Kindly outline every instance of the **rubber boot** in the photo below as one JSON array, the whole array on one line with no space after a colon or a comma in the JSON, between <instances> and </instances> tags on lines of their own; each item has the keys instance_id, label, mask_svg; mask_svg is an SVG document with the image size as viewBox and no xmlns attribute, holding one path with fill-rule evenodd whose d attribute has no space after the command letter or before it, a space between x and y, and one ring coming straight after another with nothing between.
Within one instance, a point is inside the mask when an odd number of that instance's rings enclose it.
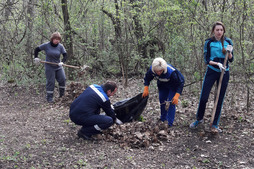
<instances>
[{"instance_id":1,"label":"rubber boot","mask_svg":"<svg viewBox=\"0 0 254 169\"><path fill-rule=\"evenodd\" d=\"M59 97L60 99L63 95L64 97L65 92L65 88L59 88Z\"/></svg>"},{"instance_id":2,"label":"rubber boot","mask_svg":"<svg viewBox=\"0 0 254 169\"><path fill-rule=\"evenodd\" d=\"M53 93L47 93L46 100L47 98L48 103L53 103Z\"/></svg>"}]
</instances>

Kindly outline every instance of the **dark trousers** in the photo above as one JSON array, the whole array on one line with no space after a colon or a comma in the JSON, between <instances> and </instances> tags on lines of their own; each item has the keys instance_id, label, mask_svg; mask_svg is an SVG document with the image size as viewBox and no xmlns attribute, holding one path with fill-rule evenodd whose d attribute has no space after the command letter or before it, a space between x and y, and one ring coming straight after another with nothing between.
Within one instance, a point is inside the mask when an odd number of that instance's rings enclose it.
<instances>
[{"instance_id":1,"label":"dark trousers","mask_svg":"<svg viewBox=\"0 0 254 169\"><path fill-rule=\"evenodd\" d=\"M90 137L91 136L97 134L99 134L104 130L108 128L113 125L113 120L110 116L102 115L90 115L92 116L88 116L74 117L70 116L72 121L76 124L78 125L82 125L81 132Z\"/></svg>"},{"instance_id":2,"label":"dark trousers","mask_svg":"<svg viewBox=\"0 0 254 169\"><path fill-rule=\"evenodd\" d=\"M55 67L57 68L50 66L45 66L46 82L46 88L47 96L47 100L52 100L53 98L54 89L55 85L55 79L56 79L59 85L59 88L60 96L64 94L66 79L65 73L63 68L61 67Z\"/></svg>"},{"instance_id":3,"label":"dark trousers","mask_svg":"<svg viewBox=\"0 0 254 169\"><path fill-rule=\"evenodd\" d=\"M206 107L206 104L208 100L210 92L216 80L218 86L221 72L217 72L209 68L207 68L207 69L203 83L200 98L198 110L196 116L198 121L203 119ZM229 78L229 71L225 71L224 76L222 82L219 98L218 102L214 119L213 124L214 125L218 125L220 117L221 111L223 104L224 98L228 84Z\"/></svg>"},{"instance_id":4,"label":"dark trousers","mask_svg":"<svg viewBox=\"0 0 254 169\"><path fill-rule=\"evenodd\" d=\"M172 126L174 121L176 108L175 105L171 104L170 105L168 110L165 109L165 101L171 101L174 96L176 92L167 86L160 85L159 87L158 85L159 93L159 97L161 113L161 118L160 116L161 121L163 121L167 120L169 126Z\"/></svg>"}]
</instances>

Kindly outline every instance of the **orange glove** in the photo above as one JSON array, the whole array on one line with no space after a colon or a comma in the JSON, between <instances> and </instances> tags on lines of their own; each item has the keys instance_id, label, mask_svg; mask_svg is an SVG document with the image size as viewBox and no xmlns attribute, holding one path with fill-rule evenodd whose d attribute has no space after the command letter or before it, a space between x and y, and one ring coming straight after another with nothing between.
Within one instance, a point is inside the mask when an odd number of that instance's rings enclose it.
<instances>
[{"instance_id":1,"label":"orange glove","mask_svg":"<svg viewBox=\"0 0 254 169\"><path fill-rule=\"evenodd\" d=\"M144 89L142 96L143 98L149 95L149 87L147 86L145 86Z\"/></svg>"},{"instance_id":2,"label":"orange glove","mask_svg":"<svg viewBox=\"0 0 254 169\"><path fill-rule=\"evenodd\" d=\"M178 104L178 100L180 96L179 92L178 94L177 92L174 97L172 99L172 104L177 105Z\"/></svg>"}]
</instances>

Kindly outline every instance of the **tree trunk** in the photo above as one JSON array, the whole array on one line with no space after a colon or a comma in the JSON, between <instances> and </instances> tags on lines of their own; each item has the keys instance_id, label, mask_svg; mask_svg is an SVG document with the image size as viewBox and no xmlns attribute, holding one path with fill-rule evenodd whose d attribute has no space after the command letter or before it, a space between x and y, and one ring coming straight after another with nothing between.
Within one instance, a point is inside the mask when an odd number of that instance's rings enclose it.
<instances>
[{"instance_id":1,"label":"tree trunk","mask_svg":"<svg viewBox=\"0 0 254 169\"><path fill-rule=\"evenodd\" d=\"M69 18L69 14L68 9L67 0L61 0L62 4L62 9L64 20L64 29L65 45L68 57L68 63L72 64L74 61L73 49L73 45L72 32ZM69 69L67 69L67 74L68 78L72 80L74 79L73 74L70 69L68 72Z\"/></svg>"},{"instance_id":2,"label":"tree trunk","mask_svg":"<svg viewBox=\"0 0 254 169\"><path fill-rule=\"evenodd\" d=\"M122 31L120 18L119 7L117 0L115 0L115 4L116 16L112 16L114 15L103 9L102 8L102 12L106 14L111 20L114 26L115 34L115 41L113 44L115 45L119 60L120 67L122 74L123 81L125 87L127 84L128 74L127 70L128 66L128 59L124 57L124 52L123 47L124 49L124 45L122 38ZM129 44L124 44L126 45L128 45Z\"/></svg>"},{"instance_id":3,"label":"tree trunk","mask_svg":"<svg viewBox=\"0 0 254 169\"><path fill-rule=\"evenodd\" d=\"M245 29L246 29L245 25L246 15L248 15L244 12L243 11L242 18L242 22L240 26L240 45L242 56L242 64L244 68L246 64L245 57L245 43L244 45L245 37L244 39L245 35ZM249 97L249 81L248 70L245 68L244 70L245 84L247 91L247 97ZM249 112L249 104L250 106L249 100L251 99L247 98L246 97L247 113ZM243 7L244 9L242 10L247 11L246 1L245 3L244 1Z\"/></svg>"},{"instance_id":4,"label":"tree trunk","mask_svg":"<svg viewBox=\"0 0 254 169\"><path fill-rule=\"evenodd\" d=\"M143 43L142 43L144 35L143 28L141 24L140 17L139 19L140 7L134 2L137 0L130 0L130 1L132 5L133 10L135 10L135 13L133 17L134 23L135 23L134 28L134 33L137 39L137 43L138 49L137 49L139 54L143 55L145 53L142 51L143 47Z\"/></svg>"},{"instance_id":5,"label":"tree trunk","mask_svg":"<svg viewBox=\"0 0 254 169\"><path fill-rule=\"evenodd\" d=\"M31 44L33 43L32 38L33 27L34 13L34 0L28 0L27 9L26 21L27 27L27 35L26 44L26 48L25 50L27 55L26 60L27 60L26 63L32 62L33 60L33 49Z\"/></svg>"},{"instance_id":6,"label":"tree trunk","mask_svg":"<svg viewBox=\"0 0 254 169\"><path fill-rule=\"evenodd\" d=\"M7 6L5 8L5 19L8 20L10 15L11 15L12 6L13 4L12 0L7 0L6 4Z\"/></svg>"}]
</instances>

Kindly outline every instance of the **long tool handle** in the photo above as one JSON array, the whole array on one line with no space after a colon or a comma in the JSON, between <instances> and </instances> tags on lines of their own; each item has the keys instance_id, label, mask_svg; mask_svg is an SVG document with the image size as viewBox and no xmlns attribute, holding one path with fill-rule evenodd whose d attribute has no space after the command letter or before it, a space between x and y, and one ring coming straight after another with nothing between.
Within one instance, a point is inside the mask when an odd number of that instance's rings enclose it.
<instances>
[{"instance_id":1,"label":"long tool handle","mask_svg":"<svg viewBox=\"0 0 254 169\"><path fill-rule=\"evenodd\" d=\"M63 64L63 66L77 69L80 69L80 67L76 66L69 65L65 64ZM45 61L40 61L41 63L45 63L49 64L58 65L58 63Z\"/></svg>"},{"instance_id":2,"label":"long tool handle","mask_svg":"<svg viewBox=\"0 0 254 169\"><path fill-rule=\"evenodd\" d=\"M225 70L221 70L223 71L221 72L218 86L216 98L214 105L211 119L210 126L212 126L214 119L216 111L219 98L221 87L222 82ZM224 62L223 66L226 68L226 65L228 58L229 51L227 51Z\"/></svg>"}]
</instances>

